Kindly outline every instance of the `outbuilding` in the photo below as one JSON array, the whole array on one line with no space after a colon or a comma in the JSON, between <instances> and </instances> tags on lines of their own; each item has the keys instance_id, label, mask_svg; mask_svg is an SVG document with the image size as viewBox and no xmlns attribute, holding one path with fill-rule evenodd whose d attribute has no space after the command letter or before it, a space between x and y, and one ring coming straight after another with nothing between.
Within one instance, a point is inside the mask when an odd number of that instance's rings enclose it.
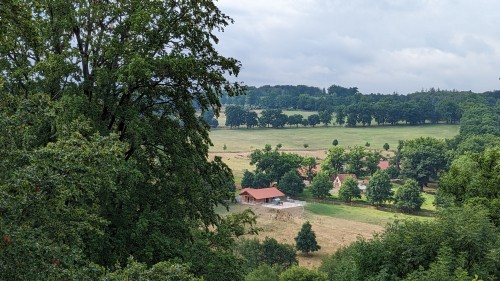
<instances>
[{"instance_id":1,"label":"outbuilding","mask_svg":"<svg viewBox=\"0 0 500 281\"><path fill-rule=\"evenodd\" d=\"M270 188L263 188L259 189L253 188L245 188L240 192L241 202L245 204L273 203L274 202L281 201L285 199L285 194L276 188L272 187Z\"/></svg>"}]
</instances>

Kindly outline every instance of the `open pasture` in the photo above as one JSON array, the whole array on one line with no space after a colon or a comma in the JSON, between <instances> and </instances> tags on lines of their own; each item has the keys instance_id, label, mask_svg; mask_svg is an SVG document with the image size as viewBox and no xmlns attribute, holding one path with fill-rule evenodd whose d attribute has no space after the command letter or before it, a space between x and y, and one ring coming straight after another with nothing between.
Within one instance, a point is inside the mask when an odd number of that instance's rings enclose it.
<instances>
[{"instance_id":1,"label":"open pasture","mask_svg":"<svg viewBox=\"0 0 500 281\"><path fill-rule=\"evenodd\" d=\"M320 215L306 210L302 215L290 217L283 219L277 219L262 207L246 205L236 204L230 206L230 212L236 212L241 211L247 208L252 208L257 216L257 226L262 229L257 236L250 235L246 238L251 238L255 237L262 240L266 237L271 237L282 243L295 244L294 238L300 230L303 223L308 220L312 225L312 228L315 232L318 243L321 247L321 249L309 256L298 253L299 265L311 268L315 268L319 266L324 258L332 254L340 248L348 245L355 241L358 237L371 238L374 233L383 231L383 227L379 224L368 223L357 220L351 220L345 219L337 213L331 213L324 215ZM226 211L219 207L219 213L225 215ZM391 213L385 216L393 216Z\"/></svg>"},{"instance_id":2,"label":"open pasture","mask_svg":"<svg viewBox=\"0 0 500 281\"><path fill-rule=\"evenodd\" d=\"M459 130L459 125L452 125L440 124L430 125L418 126L378 126L349 128L336 126L324 127L325 126L274 129L270 128L238 129L213 129L210 133L210 137L214 145L209 152L249 152L259 148L263 148L265 144L270 144L274 147L277 144L282 144L282 151L311 150L326 150L332 146L333 139L337 139L340 146L347 148L357 145L364 146L368 141L371 149L383 150L382 145L387 142L390 146L390 150L396 149L399 140L404 140L428 136L435 137L440 139L451 138L458 134ZM304 144L309 146L305 149ZM226 150L223 149L226 144Z\"/></svg>"}]
</instances>

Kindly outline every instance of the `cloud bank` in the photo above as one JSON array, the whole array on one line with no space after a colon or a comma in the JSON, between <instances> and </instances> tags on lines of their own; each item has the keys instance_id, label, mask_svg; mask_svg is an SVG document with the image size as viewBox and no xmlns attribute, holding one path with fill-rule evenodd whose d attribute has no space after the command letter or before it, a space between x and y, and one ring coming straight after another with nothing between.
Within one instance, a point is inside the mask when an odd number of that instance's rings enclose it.
<instances>
[{"instance_id":1,"label":"cloud bank","mask_svg":"<svg viewBox=\"0 0 500 281\"><path fill-rule=\"evenodd\" d=\"M333 84L349 87L358 87L362 93L404 94L431 88L466 90L481 92L500 88L500 31L498 24L500 16L494 12L500 10L500 2L491 0L443 0L439 1L425 0L402 1L398 0L352 0L348 1L332 0L218 0L217 5L236 21L220 35L219 51L224 55L238 58L244 66L237 80L253 86L283 84L296 85L301 84L326 88Z\"/></svg>"}]
</instances>

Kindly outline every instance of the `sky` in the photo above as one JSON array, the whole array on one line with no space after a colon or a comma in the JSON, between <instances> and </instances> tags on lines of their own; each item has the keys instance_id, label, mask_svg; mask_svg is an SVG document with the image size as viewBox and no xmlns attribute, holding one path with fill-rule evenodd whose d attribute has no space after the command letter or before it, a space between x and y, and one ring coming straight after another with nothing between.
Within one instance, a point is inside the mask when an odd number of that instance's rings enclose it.
<instances>
[{"instance_id":1,"label":"sky","mask_svg":"<svg viewBox=\"0 0 500 281\"><path fill-rule=\"evenodd\" d=\"M276 85L304 85L326 88L334 84L346 87L357 87L361 93L406 94L432 88L439 89L481 92L500 89L500 1L496 0L256 0L217 0L217 5L226 14L233 18L235 22L227 27L219 37L220 41L217 48L222 55L237 58L243 65L237 80L249 86Z\"/></svg>"}]
</instances>

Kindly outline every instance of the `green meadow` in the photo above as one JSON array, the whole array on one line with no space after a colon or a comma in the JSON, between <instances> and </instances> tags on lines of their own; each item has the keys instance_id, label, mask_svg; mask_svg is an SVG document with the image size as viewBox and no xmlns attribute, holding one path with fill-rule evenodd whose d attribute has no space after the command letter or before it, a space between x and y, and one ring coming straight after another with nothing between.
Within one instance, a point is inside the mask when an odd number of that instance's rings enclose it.
<instances>
[{"instance_id":1,"label":"green meadow","mask_svg":"<svg viewBox=\"0 0 500 281\"><path fill-rule=\"evenodd\" d=\"M212 129L210 136L214 146L209 150L212 152L247 152L252 151L258 148L263 148L265 144L270 144L274 146L277 144L282 144L282 150L316 150L327 149L332 146L333 139L337 139L340 146L347 148L357 145L363 146L368 142L371 149L383 150L382 145L387 142L390 146L390 150L395 149L399 140L404 140L428 136L442 139L451 138L458 134L459 130L459 125L436 124L427 124L419 126L376 126L349 128L337 126L333 126L325 127L321 125L314 127L288 127L280 129L264 128L256 128L248 129L244 128L234 129L222 128ZM307 149L303 146L307 143ZM226 148L224 151L224 144Z\"/></svg>"}]
</instances>

